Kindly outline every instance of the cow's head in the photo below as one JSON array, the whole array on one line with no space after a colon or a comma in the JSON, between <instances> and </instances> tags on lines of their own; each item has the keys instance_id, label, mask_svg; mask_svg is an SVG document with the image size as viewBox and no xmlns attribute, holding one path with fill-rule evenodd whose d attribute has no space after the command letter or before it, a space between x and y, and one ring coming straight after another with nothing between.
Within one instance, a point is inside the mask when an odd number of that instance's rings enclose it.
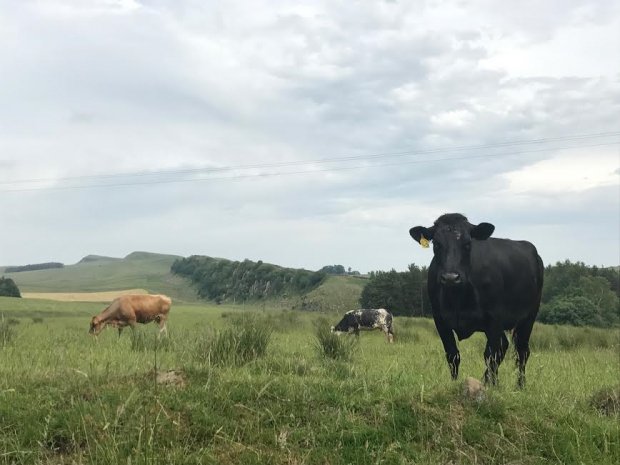
<instances>
[{"instance_id":1,"label":"cow's head","mask_svg":"<svg viewBox=\"0 0 620 465\"><path fill-rule=\"evenodd\" d=\"M331 328L333 334L339 335L343 333L347 333L352 330L355 324L355 318L348 312L336 325Z\"/></svg>"},{"instance_id":2,"label":"cow's head","mask_svg":"<svg viewBox=\"0 0 620 465\"><path fill-rule=\"evenodd\" d=\"M339 336L343 333L340 331L336 330L336 327L335 326L331 326L331 333L335 334L335 335Z\"/></svg>"},{"instance_id":3,"label":"cow's head","mask_svg":"<svg viewBox=\"0 0 620 465\"><path fill-rule=\"evenodd\" d=\"M470 256L472 240L480 241L488 239L492 234L495 228L491 223L481 223L473 226L462 214L447 214L438 218L432 227L428 228L419 226L410 229L410 234L412 238L424 246L428 245L426 241L432 241L435 260L437 267L437 278L442 286L458 286L467 282L470 265Z\"/></svg>"},{"instance_id":4,"label":"cow's head","mask_svg":"<svg viewBox=\"0 0 620 465\"><path fill-rule=\"evenodd\" d=\"M92 334L96 336L102 332L105 327L105 321L102 321L99 317L95 316L91 319L89 334Z\"/></svg>"}]
</instances>

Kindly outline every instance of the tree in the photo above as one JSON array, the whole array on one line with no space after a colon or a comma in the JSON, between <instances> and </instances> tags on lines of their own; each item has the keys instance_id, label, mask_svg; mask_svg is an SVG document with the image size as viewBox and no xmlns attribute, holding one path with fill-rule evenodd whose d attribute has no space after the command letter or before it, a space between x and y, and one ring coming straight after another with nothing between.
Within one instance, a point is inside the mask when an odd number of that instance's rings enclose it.
<instances>
[{"instance_id":1,"label":"tree","mask_svg":"<svg viewBox=\"0 0 620 465\"><path fill-rule=\"evenodd\" d=\"M0 296L9 297L15 297L20 298L21 296L20 292L17 286L13 280L9 278L2 277L0 280Z\"/></svg>"},{"instance_id":2,"label":"tree","mask_svg":"<svg viewBox=\"0 0 620 465\"><path fill-rule=\"evenodd\" d=\"M306 292L317 287L322 283L326 276L325 272L313 272L304 270L288 269L265 263L261 261L255 262L246 259L242 262L235 262L203 256L192 256L187 258L176 260L171 268L172 273L192 280L196 285L200 297L221 303L227 300L240 301L251 299L257 300L286 293L292 294Z\"/></svg>"},{"instance_id":3,"label":"tree","mask_svg":"<svg viewBox=\"0 0 620 465\"><path fill-rule=\"evenodd\" d=\"M398 272L394 270L387 272L371 272L369 281L363 289L360 301L361 306L365 308L384 308L395 315L414 316L431 316L430 304L427 292L427 269L418 267L412 263L406 272Z\"/></svg>"}]
</instances>

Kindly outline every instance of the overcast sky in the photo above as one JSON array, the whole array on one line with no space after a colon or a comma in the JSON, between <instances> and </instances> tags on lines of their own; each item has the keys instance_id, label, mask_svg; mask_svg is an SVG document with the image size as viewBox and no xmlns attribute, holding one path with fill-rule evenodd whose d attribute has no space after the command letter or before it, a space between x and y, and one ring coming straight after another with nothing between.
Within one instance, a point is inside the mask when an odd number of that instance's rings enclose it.
<instances>
[{"instance_id":1,"label":"overcast sky","mask_svg":"<svg viewBox=\"0 0 620 465\"><path fill-rule=\"evenodd\" d=\"M374 269L403 269L410 263L429 264L432 252L415 244L408 234L410 226L429 225L444 212L462 212L474 223L485 221L496 225L496 236L531 240L546 263L568 258L592 264L619 265L620 151L620 136L420 154L401 153L620 131L620 2L605 0L525 0L516 5L488 0L441 1L255 0L208 2L197 0L0 0L0 266L55 261L74 263L87 254L122 256L137 250L185 255L200 254L236 259L245 258L310 269L337 263L365 272ZM66 177L226 167L236 170L68 180L57 180ZM239 168L243 166L396 153L401 156L288 166ZM52 189L95 184L117 184L108 188ZM254 174L319 171L267 177ZM323 171L364 165L364 169ZM43 178L37 183L13 182Z\"/></svg>"}]
</instances>

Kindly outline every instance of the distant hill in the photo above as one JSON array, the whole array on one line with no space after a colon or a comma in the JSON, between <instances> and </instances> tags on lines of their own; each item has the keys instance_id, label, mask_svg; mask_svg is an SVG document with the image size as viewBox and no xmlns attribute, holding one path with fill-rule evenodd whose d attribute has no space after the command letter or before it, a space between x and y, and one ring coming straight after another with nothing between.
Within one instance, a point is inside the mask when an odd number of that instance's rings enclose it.
<instances>
[{"instance_id":1,"label":"distant hill","mask_svg":"<svg viewBox=\"0 0 620 465\"><path fill-rule=\"evenodd\" d=\"M165 293L176 299L188 301L197 300L196 293L191 284L186 280L170 273L171 266L179 256L140 252L134 252L123 258L104 257L95 255L88 255L74 265L68 265L63 268L21 272L17 273L5 273L6 277L13 279L23 293L71 293L102 292L133 289L144 289L151 293Z\"/></svg>"},{"instance_id":2,"label":"distant hill","mask_svg":"<svg viewBox=\"0 0 620 465\"><path fill-rule=\"evenodd\" d=\"M15 282L26 297L81 301L85 299L83 293L97 293L87 297L88 301L101 301L115 293L120 295L122 291L143 289L151 293L165 293L174 299L189 302L198 300L199 285L192 283L190 277L171 274L171 267L177 260L181 263L183 257L145 252L134 252L123 258L94 255L87 255L74 265L67 265L63 268L4 274ZM256 262L255 266L276 275L283 276L279 285L273 278L266 293L267 281L261 284L254 281L247 287L243 279L237 281L239 296L243 295L243 289L252 295L249 301L267 301L271 305L308 311L343 311L358 308L362 289L369 278L362 276L326 276L319 282L305 284L287 283L294 275L298 281L308 279L317 273L304 270L290 269ZM233 262L220 258L209 258L211 263L224 265ZM217 294L202 293L203 298L214 300ZM225 301L240 303L245 299L233 297ZM53 292L57 296L46 296ZM250 278L250 274L246 274L246 280Z\"/></svg>"},{"instance_id":3,"label":"distant hill","mask_svg":"<svg viewBox=\"0 0 620 465\"><path fill-rule=\"evenodd\" d=\"M95 255L87 255L87 256L81 259L78 263L79 264L95 262L99 262L118 261L123 260L119 258Z\"/></svg>"}]
</instances>

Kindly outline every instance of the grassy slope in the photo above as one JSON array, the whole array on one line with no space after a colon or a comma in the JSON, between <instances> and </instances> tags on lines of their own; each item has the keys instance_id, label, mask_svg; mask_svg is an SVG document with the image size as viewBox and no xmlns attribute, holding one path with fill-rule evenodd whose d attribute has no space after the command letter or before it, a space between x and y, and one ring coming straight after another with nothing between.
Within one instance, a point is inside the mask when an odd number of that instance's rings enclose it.
<instances>
[{"instance_id":1,"label":"grassy slope","mask_svg":"<svg viewBox=\"0 0 620 465\"><path fill-rule=\"evenodd\" d=\"M136 252L122 259L111 259L107 257L96 258L91 256L91 260L59 269L44 270L16 273L9 273L4 276L14 279L21 292L94 292L111 291L127 289L145 289L151 293L165 293L176 299L187 300L195 300L195 293L186 280L170 275L170 268L177 256Z\"/></svg>"},{"instance_id":2,"label":"grassy slope","mask_svg":"<svg viewBox=\"0 0 620 465\"><path fill-rule=\"evenodd\" d=\"M429 320L396 319L397 343L388 346L380 333L363 333L353 363L329 362L319 358L313 347L312 323L320 315L292 312L296 321L275 333L267 357L240 368L213 368L196 350L208 329L224 327L229 319L221 319L221 312L235 313L236 307L172 307L168 351L132 351L129 334L117 340L115 331L107 330L97 343L86 334L89 317L100 309L100 305L0 298L0 312L10 317L22 317L14 343L0 348L0 463L133 463L162 464L166 463L315 464L433 463L486 464L582 463L615 464L620 460L619 423L596 413L588 403L592 393L602 387L619 383L618 348L534 351L528 366L528 387L522 392L515 390L516 371L510 362L500 368L501 385L491 390L483 403L470 403L459 398L459 384L450 382L441 344ZM483 370L481 336L459 343L462 352L461 379L470 375L479 378ZM160 370L183 369L188 385L181 389L154 385L151 375L155 361ZM155 325L139 329L154 338ZM42 323L31 323L32 316L46 318Z\"/></svg>"},{"instance_id":3,"label":"grassy slope","mask_svg":"<svg viewBox=\"0 0 620 465\"><path fill-rule=\"evenodd\" d=\"M368 282L367 278L350 276L328 276L326 280L316 289L303 296L300 301L292 306L297 309L316 311L347 311L352 309L359 308L359 301L363 286Z\"/></svg>"}]
</instances>

